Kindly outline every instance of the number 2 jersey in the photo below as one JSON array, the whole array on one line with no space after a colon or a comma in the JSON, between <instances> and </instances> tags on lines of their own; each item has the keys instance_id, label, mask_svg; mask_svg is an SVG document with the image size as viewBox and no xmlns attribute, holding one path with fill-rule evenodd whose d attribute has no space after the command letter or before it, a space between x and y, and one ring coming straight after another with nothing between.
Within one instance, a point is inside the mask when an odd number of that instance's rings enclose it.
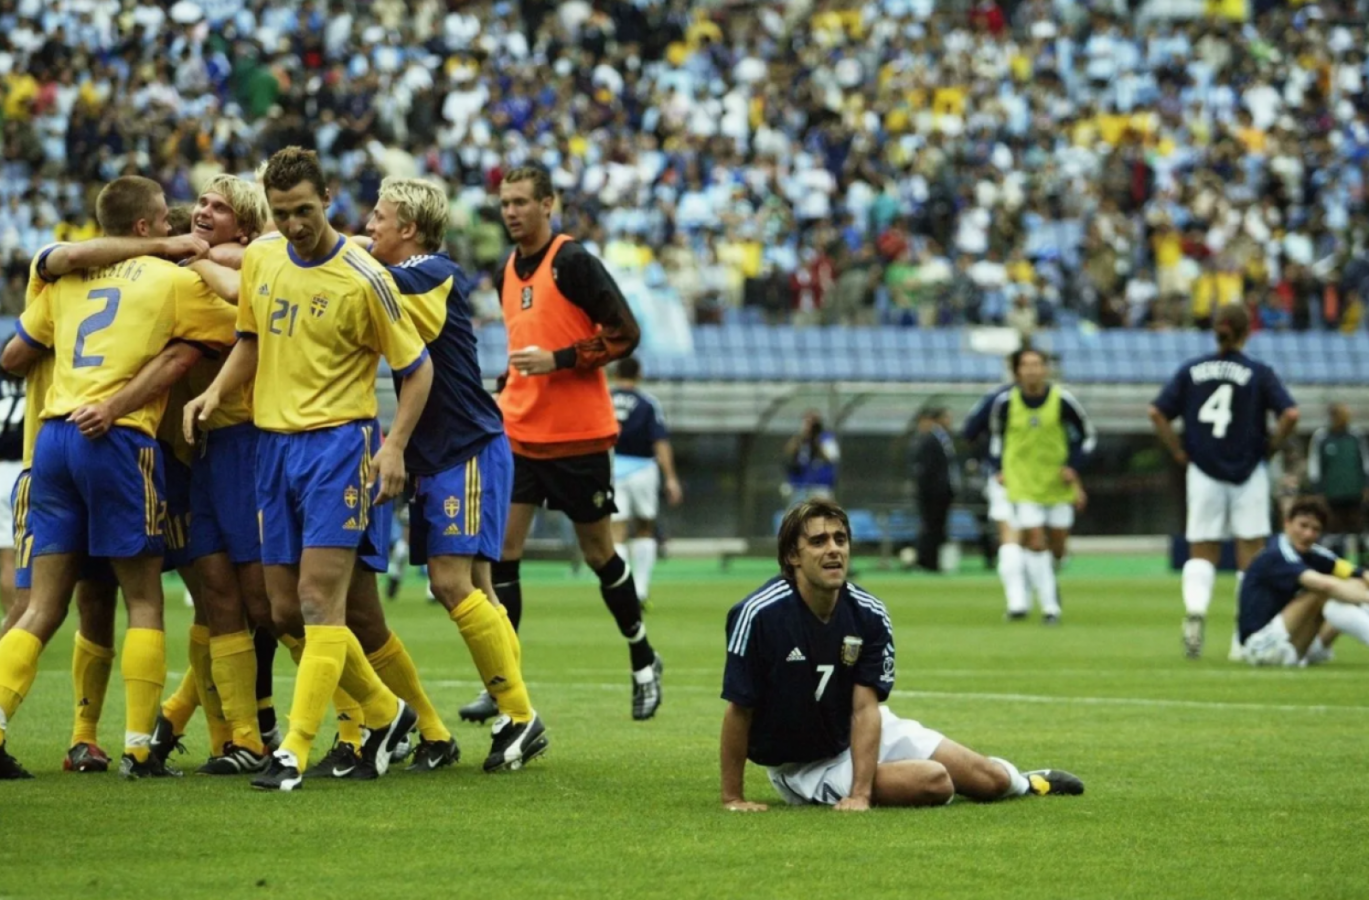
<instances>
[{"instance_id":1,"label":"number 2 jersey","mask_svg":"<svg viewBox=\"0 0 1369 900\"><path fill-rule=\"evenodd\" d=\"M830 620L824 623L812 612L791 582L777 576L729 611L727 618L727 649L722 698L753 711L747 754L750 761L767 766L810 762L834 757L849 748L855 684L872 688L881 702L887 699L895 680L895 660L892 627L883 603L850 582L843 586Z\"/></svg>"},{"instance_id":2,"label":"number 2 jersey","mask_svg":"<svg viewBox=\"0 0 1369 900\"><path fill-rule=\"evenodd\" d=\"M1168 419L1183 418L1183 445L1192 463L1209 477L1232 484L1243 484L1267 457L1267 419L1270 412L1280 414L1296 404L1272 368L1238 351L1226 354L1216 353L1188 361L1180 368L1154 401L1154 406Z\"/></svg>"}]
</instances>

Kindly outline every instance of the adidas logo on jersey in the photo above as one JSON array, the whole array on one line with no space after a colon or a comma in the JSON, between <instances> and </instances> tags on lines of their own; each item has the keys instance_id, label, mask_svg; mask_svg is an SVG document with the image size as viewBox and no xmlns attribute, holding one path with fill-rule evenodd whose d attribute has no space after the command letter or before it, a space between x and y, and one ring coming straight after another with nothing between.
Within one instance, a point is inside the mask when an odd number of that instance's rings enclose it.
<instances>
[{"instance_id":1,"label":"adidas logo on jersey","mask_svg":"<svg viewBox=\"0 0 1369 900\"><path fill-rule=\"evenodd\" d=\"M802 662L806 661L805 655L801 652L799 648L795 647L791 652L786 659L787 662Z\"/></svg>"},{"instance_id":2,"label":"adidas logo on jersey","mask_svg":"<svg viewBox=\"0 0 1369 900\"><path fill-rule=\"evenodd\" d=\"M454 522L448 525L444 531L444 536L460 536L461 532L459 528Z\"/></svg>"},{"instance_id":3,"label":"adidas logo on jersey","mask_svg":"<svg viewBox=\"0 0 1369 900\"><path fill-rule=\"evenodd\" d=\"M363 530L355 517L349 517L343 526L344 530L356 531Z\"/></svg>"}]
</instances>

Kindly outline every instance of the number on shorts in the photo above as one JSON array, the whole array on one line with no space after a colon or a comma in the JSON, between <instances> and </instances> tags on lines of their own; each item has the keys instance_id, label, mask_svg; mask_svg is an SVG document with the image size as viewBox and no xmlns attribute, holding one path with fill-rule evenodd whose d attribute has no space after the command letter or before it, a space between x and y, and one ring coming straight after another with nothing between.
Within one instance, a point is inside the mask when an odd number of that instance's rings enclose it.
<instances>
[{"instance_id":1,"label":"number on shorts","mask_svg":"<svg viewBox=\"0 0 1369 900\"><path fill-rule=\"evenodd\" d=\"M107 328L113 324L121 298L120 290L112 288L90 290L87 300L104 300L105 304L101 309L93 313L79 324L74 349L73 368L94 367L102 365L105 359L103 355L84 355L86 340L94 334Z\"/></svg>"},{"instance_id":2,"label":"number on shorts","mask_svg":"<svg viewBox=\"0 0 1369 900\"><path fill-rule=\"evenodd\" d=\"M820 681L815 693L815 699L820 700L831 677L834 671L834 666L830 664L826 664L815 667L821 676Z\"/></svg>"},{"instance_id":3,"label":"number on shorts","mask_svg":"<svg viewBox=\"0 0 1369 900\"><path fill-rule=\"evenodd\" d=\"M1200 409L1197 418L1199 422L1210 424L1214 438L1221 439L1225 437L1232 419L1231 405L1234 389L1232 384L1224 383L1219 386Z\"/></svg>"}]
</instances>

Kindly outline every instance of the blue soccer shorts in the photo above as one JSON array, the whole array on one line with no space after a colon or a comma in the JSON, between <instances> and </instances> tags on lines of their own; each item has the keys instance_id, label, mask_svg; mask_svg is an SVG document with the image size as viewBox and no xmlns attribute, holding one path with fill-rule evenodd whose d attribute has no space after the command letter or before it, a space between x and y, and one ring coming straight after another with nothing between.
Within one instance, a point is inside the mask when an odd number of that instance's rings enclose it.
<instances>
[{"instance_id":1,"label":"blue soccer shorts","mask_svg":"<svg viewBox=\"0 0 1369 900\"><path fill-rule=\"evenodd\" d=\"M379 425L374 419L303 432L285 433L262 431L257 450L256 494L264 565L297 565L305 547L356 549L363 556L380 549L370 546L377 531L372 525L374 489L365 487L371 475L371 459L379 447Z\"/></svg>"},{"instance_id":2,"label":"blue soccer shorts","mask_svg":"<svg viewBox=\"0 0 1369 900\"><path fill-rule=\"evenodd\" d=\"M191 565L192 559L189 542L192 519L192 468L181 461L167 443L159 442L164 469L165 495L166 500L162 528L165 544L163 571L170 571Z\"/></svg>"},{"instance_id":3,"label":"blue soccer shorts","mask_svg":"<svg viewBox=\"0 0 1369 900\"><path fill-rule=\"evenodd\" d=\"M191 507L189 556L192 560L217 553L226 553L234 566L261 562L261 529L258 522L258 506L256 493L258 444L261 433L252 423L248 422L217 429L200 435L201 450L191 466Z\"/></svg>"},{"instance_id":4,"label":"blue soccer shorts","mask_svg":"<svg viewBox=\"0 0 1369 900\"><path fill-rule=\"evenodd\" d=\"M507 437L501 434L488 441L475 457L435 475L417 477L410 509L410 561L416 565L425 564L431 557L448 555L477 557L491 561L500 560L513 486L513 457Z\"/></svg>"},{"instance_id":5,"label":"blue soccer shorts","mask_svg":"<svg viewBox=\"0 0 1369 900\"><path fill-rule=\"evenodd\" d=\"M392 540L395 501L388 501L372 507L366 542L358 548L358 566L367 571L377 574L385 574L389 569L389 556Z\"/></svg>"},{"instance_id":6,"label":"blue soccer shorts","mask_svg":"<svg viewBox=\"0 0 1369 900\"><path fill-rule=\"evenodd\" d=\"M31 480L31 469L24 469L18 477L11 491L11 506L13 513L15 560L15 585L17 589L30 589L32 585L32 534L28 524Z\"/></svg>"},{"instance_id":7,"label":"blue soccer shorts","mask_svg":"<svg viewBox=\"0 0 1369 900\"><path fill-rule=\"evenodd\" d=\"M127 558L164 554L165 544L162 531L165 488L161 451L155 439L131 428L116 426L103 437L92 441L82 436L75 425L65 420L47 420L39 434L32 465L27 515L34 556L77 552L92 557Z\"/></svg>"}]
</instances>

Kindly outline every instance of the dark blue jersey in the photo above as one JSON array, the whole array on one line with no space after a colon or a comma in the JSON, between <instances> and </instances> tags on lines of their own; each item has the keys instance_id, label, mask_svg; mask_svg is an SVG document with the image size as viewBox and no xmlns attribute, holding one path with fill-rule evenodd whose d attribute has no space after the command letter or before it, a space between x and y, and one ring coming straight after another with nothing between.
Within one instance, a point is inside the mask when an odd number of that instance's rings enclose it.
<instances>
[{"instance_id":1,"label":"dark blue jersey","mask_svg":"<svg viewBox=\"0 0 1369 900\"><path fill-rule=\"evenodd\" d=\"M1238 607L1238 624L1241 642L1264 627L1277 615L1304 589L1299 580L1303 573L1310 570L1326 574L1334 574L1340 560L1330 551L1316 544L1305 553L1299 553L1286 535L1280 535L1253 559L1241 583Z\"/></svg>"},{"instance_id":2,"label":"dark blue jersey","mask_svg":"<svg viewBox=\"0 0 1369 900\"><path fill-rule=\"evenodd\" d=\"M832 616L825 624L812 613L792 583L777 576L728 612L727 623L728 640L722 698L753 711L746 756L755 763L768 766L809 762L833 757L849 748L854 686L863 685L874 690L880 701L887 699L895 679L895 655L891 623L882 602L849 582L842 590Z\"/></svg>"},{"instance_id":3,"label":"dark blue jersey","mask_svg":"<svg viewBox=\"0 0 1369 900\"><path fill-rule=\"evenodd\" d=\"M1168 419L1183 418L1183 445L1192 463L1212 478L1232 484L1243 484L1267 457L1267 420L1270 413L1280 414L1296 404L1272 368L1239 352L1211 354L1188 361L1179 369L1154 402L1155 407Z\"/></svg>"},{"instance_id":4,"label":"dark blue jersey","mask_svg":"<svg viewBox=\"0 0 1369 900\"><path fill-rule=\"evenodd\" d=\"M965 441L972 444L982 436L989 433L991 425L991 414L998 396L1008 393L1014 385L1008 384L995 389L979 400L969 413L962 427L962 435ZM985 470L996 471L996 464L985 449Z\"/></svg>"},{"instance_id":5,"label":"dark blue jersey","mask_svg":"<svg viewBox=\"0 0 1369 900\"><path fill-rule=\"evenodd\" d=\"M611 395L620 430L615 450L616 455L654 459L654 445L656 441L666 439L668 434L661 408L657 400L648 393L640 390L619 387L612 390Z\"/></svg>"},{"instance_id":6,"label":"dark blue jersey","mask_svg":"<svg viewBox=\"0 0 1369 900\"><path fill-rule=\"evenodd\" d=\"M405 306L427 345L434 367L432 390L404 455L407 469L416 475L433 475L461 464L478 454L490 439L503 433L502 417L494 398L483 388L465 276L461 268L445 253L413 257L399 265L387 267L404 297ZM396 392L400 390L401 379L396 378Z\"/></svg>"}]
</instances>

